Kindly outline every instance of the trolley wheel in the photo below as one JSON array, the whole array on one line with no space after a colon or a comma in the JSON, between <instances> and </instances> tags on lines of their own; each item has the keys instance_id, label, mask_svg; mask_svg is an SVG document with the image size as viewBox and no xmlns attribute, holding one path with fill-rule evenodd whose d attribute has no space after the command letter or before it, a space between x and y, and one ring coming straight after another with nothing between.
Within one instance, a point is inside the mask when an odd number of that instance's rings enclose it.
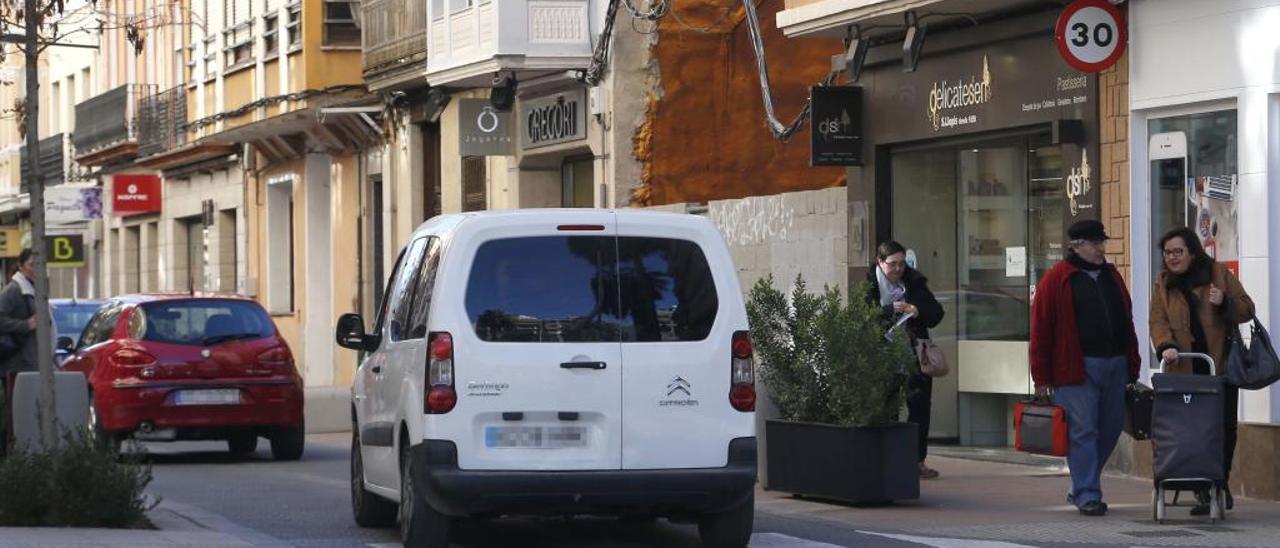
<instances>
[{"instance_id":1,"label":"trolley wheel","mask_svg":"<svg viewBox=\"0 0 1280 548\"><path fill-rule=\"evenodd\" d=\"M1225 499L1225 490L1221 487L1217 487L1213 490L1215 501L1212 506L1212 510L1216 512L1216 519L1221 520L1226 520Z\"/></svg>"},{"instance_id":2,"label":"trolley wheel","mask_svg":"<svg viewBox=\"0 0 1280 548\"><path fill-rule=\"evenodd\" d=\"M1153 488L1152 493L1151 501L1151 505L1152 517L1153 521L1159 521L1158 501L1159 503L1159 494L1158 490Z\"/></svg>"}]
</instances>

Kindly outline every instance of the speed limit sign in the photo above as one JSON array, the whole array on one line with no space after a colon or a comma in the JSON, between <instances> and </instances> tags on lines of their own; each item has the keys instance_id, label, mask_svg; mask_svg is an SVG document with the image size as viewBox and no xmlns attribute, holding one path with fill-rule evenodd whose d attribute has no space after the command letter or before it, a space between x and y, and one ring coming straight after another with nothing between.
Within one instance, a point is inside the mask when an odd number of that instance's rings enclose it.
<instances>
[{"instance_id":1,"label":"speed limit sign","mask_svg":"<svg viewBox=\"0 0 1280 548\"><path fill-rule=\"evenodd\" d=\"M1057 21L1055 31L1055 40L1060 53L1070 65L1083 72L1099 72L1113 65L1123 53L1127 39L1127 29L1121 13L1107 0L1077 0L1064 8Z\"/></svg>"}]
</instances>

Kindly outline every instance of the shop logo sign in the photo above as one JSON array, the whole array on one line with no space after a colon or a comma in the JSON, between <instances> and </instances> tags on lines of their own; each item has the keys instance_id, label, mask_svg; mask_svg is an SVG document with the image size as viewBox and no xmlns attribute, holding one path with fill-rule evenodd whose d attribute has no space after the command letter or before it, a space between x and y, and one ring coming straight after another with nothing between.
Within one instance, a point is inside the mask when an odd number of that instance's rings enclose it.
<instances>
[{"instance_id":1,"label":"shop logo sign","mask_svg":"<svg viewBox=\"0 0 1280 548\"><path fill-rule=\"evenodd\" d=\"M977 123L977 114L971 114L964 116L949 116L948 111L985 104L991 101L993 95L991 75L987 58L984 54L981 78L972 74L966 82L963 78L953 82L945 79L934 83L929 95L928 110L928 117L935 131L946 128Z\"/></svg>"},{"instance_id":2,"label":"shop logo sign","mask_svg":"<svg viewBox=\"0 0 1280 548\"><path fill-rule=\"evenodd\" d=\"M512 118L511 113L498 111L486 99L461 99L459 103L459 155L464 156L500 156L512 154L512 145L514 140L511 134Z\"/></svg>"},{"instance_id":3,"label":"shop logo sign","mask_svg":"<svg viewBox=\"0 0 1280 548\"><path fill-rule=\"evenodd\" d=\"M522 138L522 148L529 149L586 139L586 97L585 90L578 89L551 96L522 100L522 118L525 122Z\"/></svg>"},{"instance_id":4,"label":"shop logo sign","mask_svg":"<svg viewBox=\"0 0 1280 548\"><path fill-rule=\"evenodd\" d=\"M1071 169L1065 182L1070 211L1072 216L1077 216L1080 209L1092 209L1094 204L1083 204L1083 199L1089 195L1091 191L1090 167L1087 157L1087 149L1081 151L1081 162L1079 166Z\"/></svg>"}]
</instances>

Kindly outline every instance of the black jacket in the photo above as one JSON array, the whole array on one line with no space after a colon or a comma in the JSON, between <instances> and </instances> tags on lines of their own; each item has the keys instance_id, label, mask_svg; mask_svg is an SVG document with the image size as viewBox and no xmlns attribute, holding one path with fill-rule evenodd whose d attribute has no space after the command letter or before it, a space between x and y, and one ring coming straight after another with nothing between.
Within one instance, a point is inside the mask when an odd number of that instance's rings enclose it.
<instances>
[{"instance_id":1,"label":"black jacket","mask_svg":"<svg viewBox=\"0 0 1280 548\"><path fill-rule=\"evenodd\" d=\"M944 310L927 285L927 278L916 270L908 267L904 273L903 280L906 289L905 300L918 308L918 315L907 322L909 333L916 339L929 339L928 329L936 327L944 318ZM895 318L892 306L880 306L880 290L876 271L879 265L873 265L867 275L868 287L865 300L881 308L882 318L886 325L891 325Z\"/></svg>"},{"instance_id":2,"label":"black jacket","mask_svg":"<svg viewBox=\"0 0 1280 548\"><path fill-rule=\"evenodd\" d=\"M30 330L26 321L33 316L35 312L33 297L23 294L18 282L10 281L0 292L0 336L9 336L17 348L9 352L0 351L0 367L0 372L17 371L35 371L37 365L35 332Z\"/></svg>"}]
</instances>

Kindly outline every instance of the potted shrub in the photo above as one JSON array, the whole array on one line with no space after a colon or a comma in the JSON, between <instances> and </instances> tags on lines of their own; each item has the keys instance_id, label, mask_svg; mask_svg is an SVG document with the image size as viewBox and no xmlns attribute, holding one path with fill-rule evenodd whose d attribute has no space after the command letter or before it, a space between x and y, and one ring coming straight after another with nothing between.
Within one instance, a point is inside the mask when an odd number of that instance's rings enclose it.
<instances>
[{"instance_id":1,"label":"potted shrub","mask_svg":"<svg viewBox=\"0 0 1280 548\"><path fill-rule=\"evenodd\" d=\"M766 448L769 489L860 504L876 504L919 498L916 425L897 420L905 397L907 367L914 367L903 330L897 329L889 339L876 307L864 301L865 281L857 286L846 303L838 289L827 288L820 294L807 292L803 279L798 276L789 303L784 293L774 288L772 276L758 282L750 292L747 308L760 376L781 417L766 421Z\"/></svg>"}]
</instances>

